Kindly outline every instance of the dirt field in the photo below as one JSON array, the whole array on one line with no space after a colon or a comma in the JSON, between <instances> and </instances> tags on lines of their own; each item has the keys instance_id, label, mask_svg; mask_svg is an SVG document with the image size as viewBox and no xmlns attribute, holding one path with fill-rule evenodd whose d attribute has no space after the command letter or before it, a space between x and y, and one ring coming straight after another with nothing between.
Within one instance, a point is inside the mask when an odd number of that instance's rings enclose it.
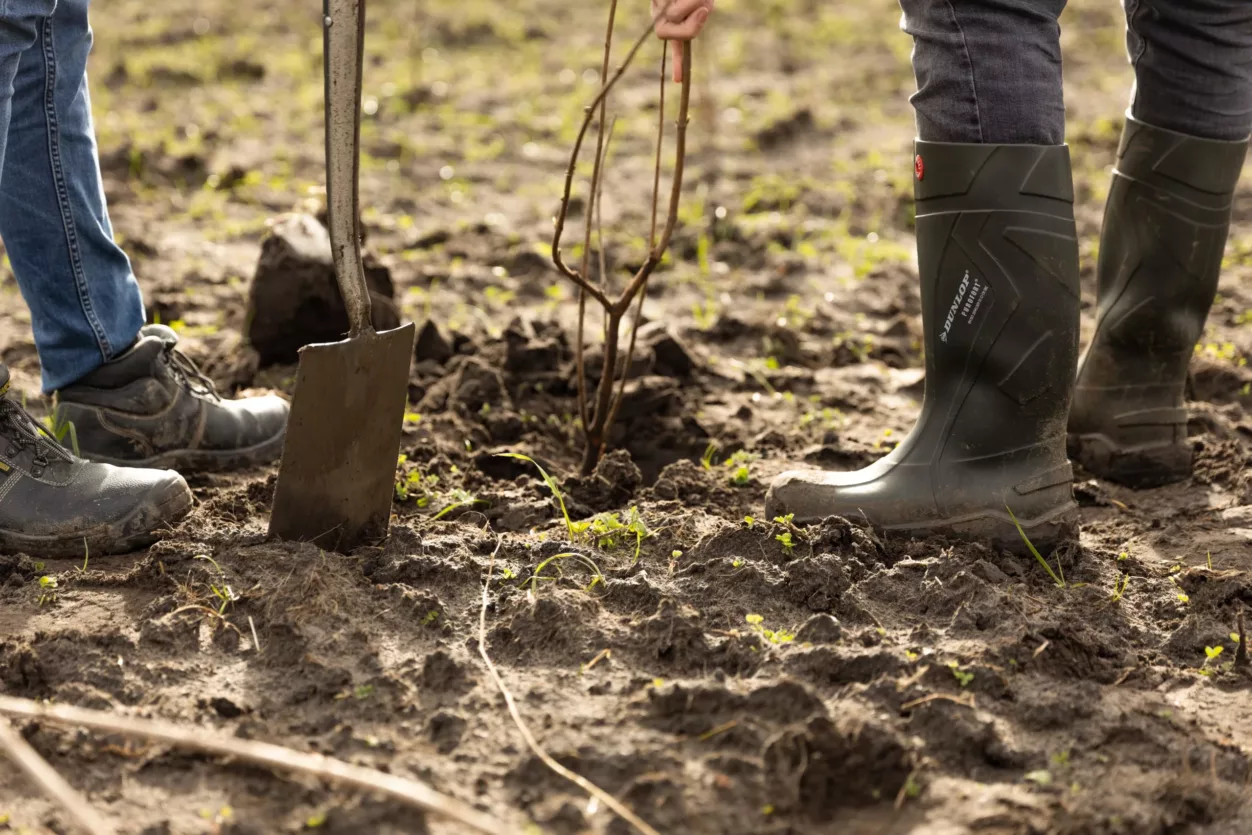
<instances>
[{"instance_id":1,"label":"dirt field","mask_svg":"<svg viewBox=\"0 0 1252 835\"><path fill-rule=\"evenodd\" d=\"M572 334L575 297L545 260L568 150L596 83L604 23L603 3L373 0L370 7L362 195L369 250L388 271L404 318L431 323L413 368L393 535L385 547L341 556L264 540L274 470L191 478L199 506L182 526L145 554L41 563L0 556L0 692L164 718L332 755L423 779L529 833L630 832L527 751L477 653L480 595L494 553L487 646L540 742L564 763L620 797L664 833L1037 833L1155 835L1252 832L1252 697L1231 636L1252 584L1252 187L1241 191L1222 290L1192 368L1190 427L1199 465L1190 483L1137 493L1079 474L1083 547L1056 556L1070 585L1059 590L1033 560L948 541L884 542L852 521L799 530L761 517L768 479L796 462L847 470L876 459L909 430L921 398L920 321L912 247L910 53L893 1L725 0L697 52L688 182L672 255L654 279L645 313L653 329L635 363L613 455L593 478L579 478ZM113 218L146 293L151 315L182 330L186 348L226 390L291 389L294 365L265 363L245 342L248 290L271 218L321 208L322 161L320 4L112 0L95 9L94 105ZM360 794L156 746L25 722L29 740L126 833L453 833L457 827ZM1063 20L1084 282L1084 335L1089 333L1100 214L1130 81L1118 2L1073 0ZM608 269L616 281L645 253L659 47L650 43L618 94L604 217ZM0 350L33 408L42 408L29 320L10 274L0 284ZM8 769L0 769L0 819L17 832L70 831L62 814ZM575 541L534 467L496 452L531 454L562 481ZM620 44L643 30L644 1L622 0ZM574 214L568 249L580 253L582 218Z\"/></svg>"}]
</instances>

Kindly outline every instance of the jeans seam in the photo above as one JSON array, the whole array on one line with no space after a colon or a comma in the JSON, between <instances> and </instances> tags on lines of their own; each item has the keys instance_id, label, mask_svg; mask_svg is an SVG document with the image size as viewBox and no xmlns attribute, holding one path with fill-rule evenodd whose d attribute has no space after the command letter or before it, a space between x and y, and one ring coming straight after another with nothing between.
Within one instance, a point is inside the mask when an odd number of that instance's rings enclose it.
<instances>
[{"instance_id":1,"label":"jeans seam","mask_svg":"<svg viewBox=\"0 0 1252 835\"><path fill-rule=\"evenodd\" d=\"M973 70L973 62L970 54L966 36L957 16L952 0L945 0L945 4L950 14L953 23L961 39L961 44L965 59L972 96L972 102L979 142L983 142L983 131L981 123L981 115L978 102L977 87Z\"/></svg>"},{"instance_id":2,"label":"jeans seam","mask_svg":"<svg viewBox=\"0 0 1252 835\"><path fill-rule=\"evenodd\" d=\"M47 124L49 158L78 297L85 317L95 336L99 347L105 359L111 357L113 352L108 336L94 311L84 269L81 250L75 230L73 212L61 157L55 95L57 77L52 18L46 18L41 28L44 40L43 53L45 64L45 117Z\"/></svg>"}]
</instances>

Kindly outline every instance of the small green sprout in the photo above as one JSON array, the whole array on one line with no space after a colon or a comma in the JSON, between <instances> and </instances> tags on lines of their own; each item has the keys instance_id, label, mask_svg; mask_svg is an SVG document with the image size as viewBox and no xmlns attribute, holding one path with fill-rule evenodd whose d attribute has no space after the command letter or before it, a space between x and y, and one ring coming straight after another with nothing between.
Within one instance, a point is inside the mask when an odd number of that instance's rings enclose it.
<instances>
[{"instance_id":1,"label":"small green sprout","mask_svg":"<svg viewBox=\"0 0 1252 835\"><path fill-rule=\"evenodd\" d=\"M961 670L957 661L950 661L947 665L951 670L954 677L962 688L967 687L974 679L974 673Z\"/></svg>"},{"instance_id":2,"label":"small green sprout","mask_svg":"<svg viewBox=\"0 0 1252 835\"><path fill-rule=\"evenodd\" d=\"M1051 756L1051 762L1059 768L1067 768L1070 764L1070 751L1066 749L1057 752Z\"/></svg>"},{"instance_id":3,"label":"small green sprout","mask_svg":"<svg viewBox=\"0 0 1252 835\"><path fill-rule=\"evenodd\" d=\"M1053 781L1053 777L1050 771L1043 769L1028 772L1024 775L1024 779L1043 787L1050 786Z\"/></svg>"},{"instance_id":4,"label":"small green sprout","mask_svg":"<svg viewBox=\"0 0 1252 835\"><path fill-rule=\"evenodd\" d=\"M40 587L44 589L53 590L58 587L58 582L56 578L48 575L40 577L39 582Z\"/></svg>"},{"instance_id":5,"label":"small green sprout","mask_svg":"<svg viewBox=\"0 0 1252 835\"><path fill-rule=\"evenodd\" d=\"M539 472L544 482L557 500L567 528L567 532L570 542L575 541L573 527L564 500L563 495L555 481L533 458L517 453L498 453L495 457L505 457L524 461L534 465Z\"/></svg>"},{"instance_id":6,"label":"small green sprout","mask_svg":"<svg viewBox=\"0 0 1252 835\"><path fill-rule=\"evenodd\" d=\"M732 568L741 568L744 564L744 559L736 557L732 562Z\"/></svg>"},{"instance_id":7,"label":"small green sprout","mask_svg":"<svg viewBox=\"0 0 1252 835\"><path fill-rule=\"evenodd\" d=\"M354 688L354 697L358 700L364 700L370 698L373 694L375 689L373 685L369 684L362 684Z\"/></svg>"},{"instance_id":8,"label":"small green sprout","mask_svg":"<svg viewBox=\"0 0 1252 835\"><path fill-rule=\"evenodd\" d=\"M1043 566L1058 588L1064 589L1066 586L1059 558L1057 567L1060 575L1052 569L1030 540L1008 505L1006 503L1006 508L1020 536L1036 560Z\"/></svg>"},{"instance_id":9,"label":"small green sprout","mask_svg":"<svg viewBox=\"0 0 1252 835\"><path fill-rule=\"evenodd\" d=\"M755 632L771 643L776 644L783 644L792 642L795 637L794 633L784 630L771 630L763 626L763 616L756 614L746 614L745 620Z\"/></svg>"},{"instance_id":10,"label":"small green sprout","mask_svg":"<svg viewBox=\"0 0 1252 835\"><path fill-rule=\"evenodd\" d=\"M775 539L781 543L786 551L790 553L794 546L793 537L791 531L787 531L774 537Z\"/></svg>"},{"instance_id":11,"label":"small green sprout","mask_svg":"<svg viewBox=\"0 0 1252 835\"><path fill-rule=\"evenodd\" d=\"M1115 582L1115 588L1111 598L1111 602L1115 603L1121 600L1129 583L1130 575L1125 573L1119 580Z\"/></svg>"},{"instance_id":12,"label":"small green sprout","mask_svg":"<svg viewBox=\"0 0 1252 835\"><path fill-rule=\"evenodd\" d=\"M706 471L711 470L714 463L714 455L718 447L715 442L710 442L706 448L700 460L703 467Z\"/></svg>"},{"instance_id":13,"label":"small green sprout","mask_svg":"<svg viewBox=\"0 0 1252 835\"><path fill-rule=\"evenodd\" d=\"M756 521L754 517L750 515L746 515L743 519L745 526L751 529L754 525Z\"/></svg>"}]
</instances>

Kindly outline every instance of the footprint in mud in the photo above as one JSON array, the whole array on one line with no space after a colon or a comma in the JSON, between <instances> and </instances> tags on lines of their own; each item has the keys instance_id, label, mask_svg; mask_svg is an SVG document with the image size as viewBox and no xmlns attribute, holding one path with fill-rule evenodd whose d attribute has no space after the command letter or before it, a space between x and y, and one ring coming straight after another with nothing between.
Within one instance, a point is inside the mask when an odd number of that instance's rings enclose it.
<instances>
[{"instance_id":1,"label":"footprint in mud","mask_svg":"<svg viewBox=\"0 0 1252 835\"><path fill-rule=\"evenodd\" d=\"M770 740L763 751L764 776L769 794L777 808L795 811L814 819L827 819L841 807L865 805L894 799L915 768L916 756L908 743L885 723L852 702L842 702L832 711L837 718L815 717L803 725L787 728Z\"/></svg>"},{"instance_id":2,"label":"footprint in mud","mask_svg":"<svg viewBox=\"0 0 1252 835\"><path fill-rule=\"evenodd\" d=\"M645 669L656 668L657 664L670 675L706 674L719 669L726 675L746 675L762 663L758 636L729 634L717 636L707 635L700 625L700 612L667 598L661 601L655 614L632 625L633 637L614 646L614 652L637 657Z\"/></svg>"},{"instance_id":3,"label":"footprint in mud","mask_svg":"<svg viewBox=\"0 0 1252 835\"><path fill-rule=\"evenodd\" d=\"M514 613L507 623L494 627L488 635L491 657L498 662L534 664L554 660L558 663L567 663L570 658L589 658L607 645L608 640L604 633L595 625L601 610L597 601L580 592L554 590L532 601L519 597Z\"/></svg>"},{"instance_id":4,"label":"footprint in mud","mask_svg":"<svg viewBox=\"0 0 1252 835\"><path fill-rule=\"evenodd\" d=\"M1009 747L1003 739L995 722L978 716L968 707L937 699L914 708L906 729L926 742L925 753L948 768L970 778L983 782L995 779L1015 779L1028 762L1026 755Z\"/></svg>"}]
</instances>

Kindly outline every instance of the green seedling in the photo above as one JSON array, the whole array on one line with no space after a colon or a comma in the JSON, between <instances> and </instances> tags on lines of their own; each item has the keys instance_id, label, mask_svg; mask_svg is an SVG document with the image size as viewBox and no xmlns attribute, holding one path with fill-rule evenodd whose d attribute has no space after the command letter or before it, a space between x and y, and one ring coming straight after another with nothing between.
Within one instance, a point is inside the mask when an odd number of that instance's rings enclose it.
<instances>
[{"instance_id":1,"label":"green seedling","mask_svg":"<svg viewBox=\"0 0 1252 835\"><path fill-rule=\"evenodd\" d=\"M54 401L54 410L52 414L44 418L39 429L63 446L68 446L77 458L81 456L75 425L71 420L59 420ZM69 444L64 443L68 434Z\"/></svg>"},{"instance_id":2,"label":"green seedling","mask_svg":"<svg viewBox=\"0 0 1252 835\"><path fill-rule=\"evenodd\" d=\"M718 448L716 442L710 442L706 448L700 460L703 467L706 471L710 471L714 463L714 456Z\"/></svg>"},{"instance_id":3,"label":"green seedling","mask_svg":"<svg viewBox=\"0 0 1252 835\"><path fill-rule=\"evenodd\" d=\"M1070 751L1066 749L1057 752L1051 756L1051 762L1059 768L1067 768L1070 764Z\"/></svg>"},{"instance_id":4,"label":"green seedling","mask_svg":"<svg viewBox=\"0 0 1252 835\"><path fill-rule=\"evenodd\" d=\"M217 572L219 576L224 576L225 573L219 564L211 557L207 555L202 554L200 555L196 555L193 559L208 561Z\"/></svg>"},{"instance_id":5,"label":"green seedling","mask_svg":"<svg viewBox=\"0 0 1252 835\"><path fill-rule=\"evenodd\" d=\"M210 591L221 603L218 609L218 614L222 615L230 603L238 599L229 585L224 585L220 588L215 585L210 585Z\"/></svg>"},{"instance_id":6,"label":"green seedling","mask_svg":"<svg viewBox=\"0 0 1252 835\"><path fill-rule=\"evenodd\" d=\"M1115 588L1111 598L1111 602L1116 603L1121 600L1129 583L1130 575L1125 573L1119 580L1115 582Z\"/></svg>"},{"instance_id":7,"label":"green seedling","mask_svg":"<svg viewBox=\"0 0 1252 835\"><path fill-rule=\"evenodd\" d=\"M790 553L794 547L793 537L791 531L787 531L774 537L775 539L781 543L787 553Z\"/></svg>"},{"instance_id":8,"label":"green seedling","mask_svg":"<svg viewBox=\"0 0 1252 835\"><path fill-rule=\"evenodd\" d=\"M324 812L316 812L308 817L305 822L305 829L314 829L322 827L327 822L327 814Z\"/></svg>"},{"instance_id":9,"label":"green seedling","mask_svg":"<svg viewBox=\"0 0 1252 835\"><path fill-rule=\"evenodd\" d=\"M736 486L745 486L750 482L751 478L750 464L759 459L758 455L746 451L740 450L729 457L723 464L731 470L730 482Z\"/></svg>"},{"instance_id":10,"label":"green seedling","mask_svg":"<svg viewBox=\"0 0 1252 835\"><path fill-rule=\"evenodd\" d=\"M1117 559L1119 561L1124 561L1128 559L1129 555L1128 551L1123 550L1118 556Z\"/></svg>"},{"instance_id":11,"label":"green seedling","mask_svg":"<svg viewBox=\"0 0 1252 835\"><path fill-rule=\"evenodd\" d=\"M1006 508L1020 536L1036 560L1043 566L1058 588L1065 589L1066 585L1063 574L1063 570L1059 558L1057 569L1060 573L1055 572L1033 544L1028 537L1010 508L1006 503Z\"/></svg>"},{"instance_id":12,"label":"green seedling","mask_svg":"<svg viewBox=\"0 0 1252 835\"><path fill-rule=\"evenodd\" d=\"M87 570L89 562L89 545L88 540L84 536L84 559L83 564L80 570L84 574Z\"/></svg>"},{"instance_id":13,"label":"green seedling","mask_svg":"<svg viewBox=\"0 0 1252 835\"><path fill-rule=\"evenodd\" d=\"M354 690L354 697L358 700L364 700L370 698L374 692L374 686L370 684L363 684L357 686Z\"/></svg>"},{"instance_id":14,"label":"green seedling","mask_svg":"<svg viewBox=\"0 0 1252 835\"><path fill-rule=\"evenodd\" d=\"M756 519L749 515L744 517L744 525L750 529L754 526Z\"/></svg>"},{"instance_id":15,"label":"green seedling","mask_svg":"<svg viewBox=\"0 0 1252 835\"><path fill-rule=\"evenodd\" d=\"M792 642L795 637L794 633L784 630L771 630L763 626L763 616L756 614L746 614L745 619L752 629L755 632L771 643L778 645Z\"/></svg>"},{"instance_id":16,"label":"green seedling","mask_svg":"<svg viewBox=\"0 0 1252 835\"><path fill-rule=\"evenodd\" d=\"M1199 671L1201 675L1211 676L1215 672L1214 667L1217 666L1217 661L1224 652L1224 647L1220 645L1214 647L1206 646L1205 649L1206 659ZM1234 665L1229 664L1221 665L1221 669L1228 670Z\"/></svg>"},{"instance_id":17,"label":"green seedling","mask_svg":"<svg viewBox=\"0 0 1252 835\"><path fill-rule=\"evenodd\" d=\"M536 467L545 483L558 502L567 530L569 541L574 543L575 539L573 527L564 500L562 493L555 481L534 459L522 454L514 453L498 453L496 457L502 457L511 458L528 462Z\"/></svg>"},{"instance_id":18,"label":"green seedling","mask_svg":"<svg viewBox=\"0 0 1252 835\"><path fill-rule=\"evenodd\" d=\"M1043 787L1051 786L1053 780L1053 776L1049 770L1041 769L1025 773L1024 779Z\"/></svg>"},{"instance_id":19,"label":"green seedling","mask_svg":"<svg viewBox=\"0 0 1252 835\"><path fill-rule=\"evenodd\" d=\"M460 508L472 506L483 501L463 489L457 489L452 491L448 495L449 503L442 509L432 517L432 521L436 521L448 514Z\"/></svg>"},{"instance_id":20,"label":"green seedling","mask_svg":"<svg viewBox=\"0 0 1252 835\"><path fill-rule=\"evenodd\" d=\"M634 562L639 559L642 541L652 535L638 510L637 506L632 506L629 510L621 512L620 517L608 512L596 515L590 519L572 522L570 528L573 533L573 541L589 542L602 550L611 550L619 547L633 538L635 547Z\"/></svg>"},{"instance_id":21,"label":"green seedling","mask_svg":"<svg viewBox=\"0 0 1252 835\"><path fill-rule=\"evenodd\" d=\"M437 610L431 610L424 616L421 626L430 626L439 619L441 613Z\"/></svg>"},{"instance_id":22,"label":"green seedling","mask_svg":"<svg viewBox=\"0 0 1252 835\"><path fill-rule=\"evenodd\" d=\"M669 564L669 574L673 574L677 565L683 554L682 550L675 549L671 553L671 558Z\"/></svg>"},{"instance_id":23,"label":"green seedling","mask_svg":"<svg viewBox=\"0 0 1252 835\"><path fill-rule=\"evenodd\" d=\"M564 552L548 558L540 563L536 568L531 578L526 582L531 585L527 593L533 596L541 580L555 581L564 576L560 570L559 563L565 560L572 560L582 565L590 570L592 576L591 581L583 590L589 592L597 585L603 584L604 580L603 574L595 562L585 555L575 552ZM544 571L549 565L556 563L557 577L542 577Z\"/></svg>"},{"instance_id":24,"label":"green seedling","mask_svg":"<svg viewBox=\"0 0 1252 835\"><path fill-rule=\"evenodd\" d=\"M1213 566L1211 554L1211 550L1206 552L1206 558L1207 566L1208 570L1213 571Z\"/></svg>"},{"instance_id":25,"label":"green seedling","mask_svg":"<svg viewBox=\"0 0 1252 835\"><path fill-rule=\"evenodd\" d=\"M743 558L735 558L732 562L732 567L737 569L741 567L745 564Z\"/></svg>"},{"instance_id":26,"label":"green seedling","mask_svg":"<svg viewBox=\"0 0 1252 835\"><path fill-rule=\"evenodd\" d=\"M946 664L951 670L960 687L965 688L974 680L974 673L961 670L958 662L953 661Z\"/></svg>"}]
</instances>

